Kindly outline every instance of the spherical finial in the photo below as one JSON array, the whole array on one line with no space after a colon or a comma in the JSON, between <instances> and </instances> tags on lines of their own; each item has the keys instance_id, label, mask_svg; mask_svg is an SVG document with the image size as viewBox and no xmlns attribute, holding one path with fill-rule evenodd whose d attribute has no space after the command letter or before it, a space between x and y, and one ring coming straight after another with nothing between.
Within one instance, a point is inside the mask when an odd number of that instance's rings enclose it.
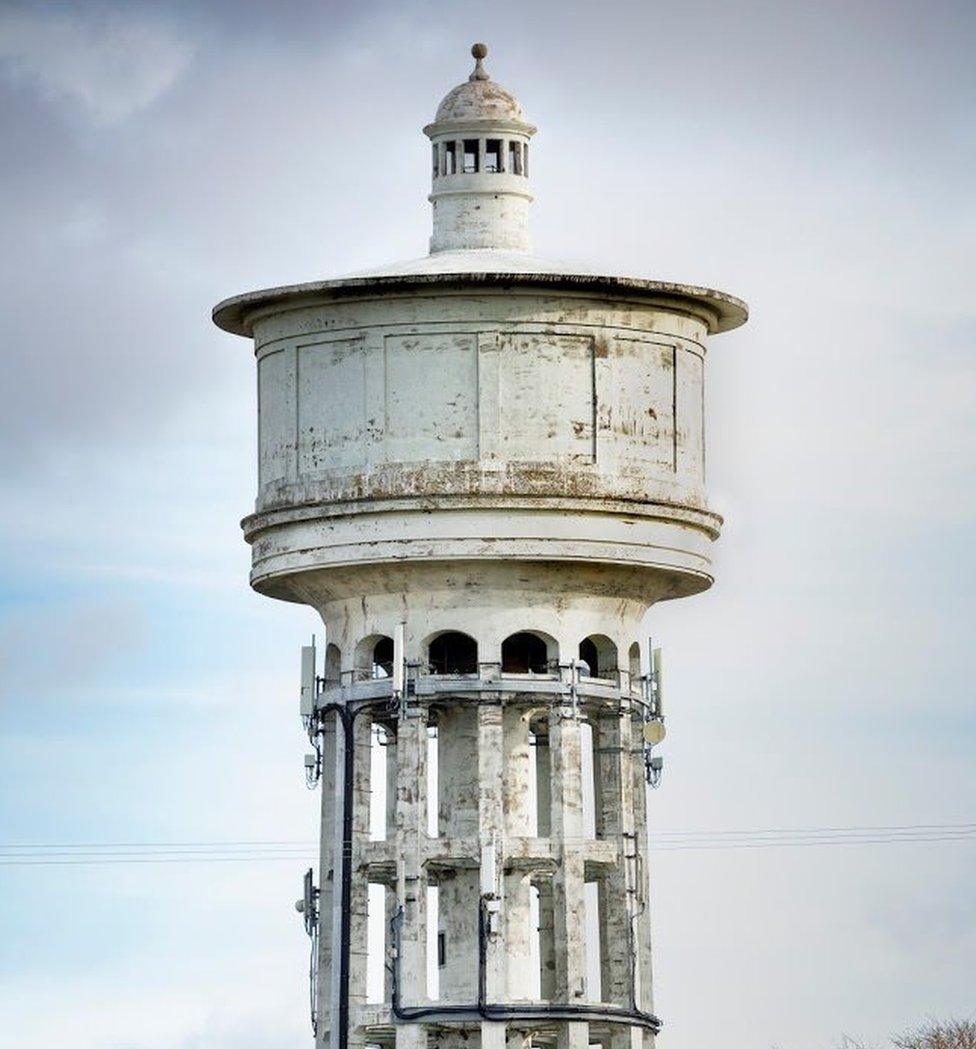
<instances>
[{"instance_id":1,"label":"spherical finial","mask_svg":"<svg viewBox=\"0 0 976 1049\"><path fill-rule=\"evenodd\" d=\"M488 50L487 45L480 43L475 43L471 49L471 54L476 60L474 70L469 77L469 81L487 80L490 79L482 64L482 60L487 56Z\"/></svg>"}]
</instances>

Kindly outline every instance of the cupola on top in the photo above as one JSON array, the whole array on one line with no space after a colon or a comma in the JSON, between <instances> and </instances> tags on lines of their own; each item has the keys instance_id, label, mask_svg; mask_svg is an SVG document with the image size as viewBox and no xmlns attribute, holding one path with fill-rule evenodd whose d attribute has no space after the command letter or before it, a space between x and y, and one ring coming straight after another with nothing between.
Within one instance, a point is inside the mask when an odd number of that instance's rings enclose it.
<instances>
[{"instance_id":1,"label":"cupola on top","mask_svg":"<svg viewBox=\"0 0 976 1049\"><path fill-rule=\"evenodd\" d=\"M476 60L475 67L468 79L448 92L440 104L435 117L435 124L458 121L466 123L483 120L525 123L522 107L515 97L506 89L491 79L482 62L488 51L486 44L476 43L470 51Z\"/></svg>"},{"instance_id":2,"label":"cupola on top","mask_svg":"<svg viewBox=\"0 0 976 1049\"><path fill-rule=\"evenodd\" d=\"M468 80L451 90L441 102L434 122L423 129L432 142L432 189L433 229L429 249L435 254L447 251L498 250L528 254L531 250L528 228L528 207L532 199L528 186L528 149L535 127L525 121L521 106L512 94L491 80L483 65L488 46L478 42L470 49L476 64Z\"/></svg>"}]
</instances>

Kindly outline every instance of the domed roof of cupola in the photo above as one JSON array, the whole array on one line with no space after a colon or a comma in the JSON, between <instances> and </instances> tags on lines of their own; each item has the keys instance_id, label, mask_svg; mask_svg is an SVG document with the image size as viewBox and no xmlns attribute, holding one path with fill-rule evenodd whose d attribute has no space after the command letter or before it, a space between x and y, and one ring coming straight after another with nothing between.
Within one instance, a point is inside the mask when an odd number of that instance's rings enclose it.
<instances>
[{"instance_id":1,"label":"domed roof of cupola","mask_svg":"<svg viewBox=\"0 0 976 1049\"><path fill-rule=\"evenodd\" d=\"M475 68L467 80L450 91L439 104L434 123L480 120L526 122L521 105L511 93L491 79L483 65L488 50L486 45L477 42L470 51L476 60Z\"/></svg>"}]
</instances>

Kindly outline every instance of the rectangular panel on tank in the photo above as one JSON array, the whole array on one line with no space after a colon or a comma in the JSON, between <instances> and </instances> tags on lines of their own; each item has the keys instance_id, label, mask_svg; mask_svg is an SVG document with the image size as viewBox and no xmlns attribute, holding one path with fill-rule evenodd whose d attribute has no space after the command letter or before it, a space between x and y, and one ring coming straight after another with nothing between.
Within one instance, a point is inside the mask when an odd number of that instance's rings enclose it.
<instances>
[{"instance_id":1,"label":"rectangular panel on tank","mask_svg":"<svg viewBox=\"0 0 976 1049\"><path fill-rule=\"evenodd\" d=\"M261 357L258 364L258 429L259 451L259 485L263 486L277 481L293 479L294 474L296 449L295 444L296 429L295 406L295 351L289 348L274 351Z\"/></svg>"},{"instance_id":2,"label":"rectangular panel on tank","mask_svg":"<svg viewBox=\"0 0 976 1049\"><path fill-rule=\"evenodd\" d=\"M592 337L533 333L501 333L499 339L499 442L501 457L516 460L594 462L595 400L594 346Z\"/></svg>"},{"instance_id":3,"label":"rectangular panel on tank","mask_svg":"<svg viewBox=\"0 0 976 1049\"><path fill-rule=\"evenodd\" d=\"M398 336L388 335L385 339L385 421L387 458L396 461L476 459L478 454L477 338L474 334L439 332Z\"/></svg>"},{"instance_id":4,"label":"rectangular panel on tank","mask_svg":"<svg viewBox=\"0 0 976 1049\"><path fill-rule=\"evenodd\" d=\"M365 464L366 420L365 352L363 338L350 339L299 345L298 350L298 434L299 448L298 467L300 475L313 475L337 468L356 468Z\"/></svg>"},{"instance_id":5,"label":"rectangular panel on tank","mask_svg":"<svg viewBox=\"0 0 976 1049\"><path fill-rule=\"evenodd\" d=\"M610 373L608 391L600 390L601 434L601 450L604 432L608 437L612 454L620 461L671 472L676 468L674 451L675 347L647 340L628 338L614 338L610 344L608 364ZM604 426L603 413L608 415Z\"/></svg>"},{"instance_id":6,"label":"rectangular panel on tank","mask_svg":"<svg viewBox=\"0 0 976 1049\"><path fill-rule=\"evenodd\" d=\"M680 347L677 351L676 398L676 469L678 474L683 474L686 481L704 483L704 451L703 412L704 384L703 361L697 354Z\"/></svg>"}]
</instances>

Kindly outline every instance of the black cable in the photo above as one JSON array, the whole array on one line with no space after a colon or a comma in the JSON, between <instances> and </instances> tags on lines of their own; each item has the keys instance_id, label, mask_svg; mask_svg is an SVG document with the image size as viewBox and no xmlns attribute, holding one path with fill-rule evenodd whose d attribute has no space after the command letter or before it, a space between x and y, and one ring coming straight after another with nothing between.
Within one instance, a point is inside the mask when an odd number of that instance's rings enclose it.
<instances>
[{"instance_id":1,"label":"black cable","mask_svg":"<svg viewBox=\"0 0 976 1049\"><path fill-rule=\"evenodd\" d=\"M399 994L400 934L403 917L402 907L398 908L391 923L395 937L396 951L391 970L391 1010L395 1018L404 1022L415 1022L423 1020L455 1020L467 1018L478 1018L489 1021L500 1021L530 1019L610 1022L643 1027L657 1034L663 1026L659 1018L636 1007L628 1008L612 1005L555 1003L536 1006L513 1003L487 1003L487 936L484 900L479 905L479 945L478 1002L469 1005L419 1006L410 1007L401 1005ZM634 990L632 985L631 998L634 1004Z\"/></svg>"}]
</instances>

